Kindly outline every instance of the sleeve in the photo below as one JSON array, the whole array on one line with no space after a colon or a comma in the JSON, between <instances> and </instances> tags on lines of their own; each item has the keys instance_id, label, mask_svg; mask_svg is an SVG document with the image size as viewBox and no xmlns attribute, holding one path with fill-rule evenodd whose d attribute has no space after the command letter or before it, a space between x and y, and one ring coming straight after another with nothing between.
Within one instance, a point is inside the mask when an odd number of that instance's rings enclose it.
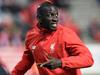
<instances>
[{"instance_id":1,"label":"sleeve","mask_svg":"<svg viewBox=\"0 0 100 75\"><path fill-rule=\"evenodd\" d=\"M25 72L29 69L30 69L34 62L34 60L31 50L29 50L28 45L30 45L26 43L28 43L30 42L28 42L30 39L29 40L27 39L31 37L27 36L26 37L26 41L25 45L26 45L26 51L24 51L21 61L16 65L11 74L12 75L24 75Z\"/></svg>"},{"instance_id":2,"label":"sleeve","mask_svg":"<svg viewBox=\"0 0 100 75\"><path fill-rule=\"evenodd\" d=\"M65 31L64 32L64 36L63 40L64 38L64 43L66 50L67 52L68 50L69 56L70 57L64 58L61 59L62 63L62 68L70 69L71 68L83 68L92 66L94 61L93 60L92 55L89 50L78 37L73 31L67 31L69 30Z\"/></svg>"}]
</instances>

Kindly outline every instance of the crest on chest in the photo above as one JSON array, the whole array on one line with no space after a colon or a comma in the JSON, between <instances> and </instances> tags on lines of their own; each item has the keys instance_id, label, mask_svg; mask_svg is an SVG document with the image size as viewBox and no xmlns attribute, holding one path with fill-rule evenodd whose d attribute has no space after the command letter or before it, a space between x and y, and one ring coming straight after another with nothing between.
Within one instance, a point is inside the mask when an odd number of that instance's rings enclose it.
<instances>
[{"instance_id":1,"label":"crest on chest","mask_svg":"<svg viewBox=\"0 0 100 75\"><path fill-rule=\"evenodd\" d=\"M55 47L55 43L56 42L50 44L50 52L53 53L54 53Z\"/></svg>"}]
</instances>

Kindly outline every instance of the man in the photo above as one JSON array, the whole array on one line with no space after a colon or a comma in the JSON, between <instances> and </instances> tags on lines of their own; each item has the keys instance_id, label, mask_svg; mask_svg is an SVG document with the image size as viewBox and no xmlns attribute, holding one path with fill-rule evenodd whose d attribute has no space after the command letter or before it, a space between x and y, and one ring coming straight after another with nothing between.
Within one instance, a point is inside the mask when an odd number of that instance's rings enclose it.
<instances>
[{"instance_id":1,"label":"man","mask_svg":"<svg viewBox=\"0 0 100 75\"><path fill-rule=\"evenodd\" d=\"M98 42L99 44L100 40L100 22L97 18L93 18L92 21L91 21L89 26L87 30L88 30L89 36L94 42Z\"/></svg>"},{"instance_id":2,"label":"man","mask_svg":"<svg viewBox=\"0 0 100 75\"><path fill-rule=\"evenodd\" d=\"M1 58L0 60L0 75L10 75L6 66L4 63L5 62L2 62Z\"/></svg>"},{"instance_id":3,"label":"man","mask_svg":"<svg viewBox=\"0 0 100 75\"><path fill-rule=\"evenodd\" d=\"M38 23L35 28L34 28L28 32L26 39L26 44L25 42L26 47L26 51L25 49L22 59L16 66L12 72L12 75L24 75L24 74L27 70L31 68L32 64L33 66L34 62L36 62L38 70L39 70L40 75L81 75L80 68L84 68L89 67L93 65L93 59L91 54L88 49L77 36L73 31L68 28L66 28L62 26L57 24L58 20L58 12L57 8L51 3L49 2L45 2L40 5L41 6L37 9L37 13Z\"/></svg>"}]
</instances>

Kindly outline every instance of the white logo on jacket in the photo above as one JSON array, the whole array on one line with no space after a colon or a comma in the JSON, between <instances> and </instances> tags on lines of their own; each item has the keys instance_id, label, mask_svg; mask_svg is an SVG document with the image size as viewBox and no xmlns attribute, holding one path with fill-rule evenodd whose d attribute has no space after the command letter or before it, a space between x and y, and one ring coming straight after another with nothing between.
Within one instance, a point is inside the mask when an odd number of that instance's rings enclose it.
<instances>
[{"instance_id":1,"label":"white logo on jacket","mask_svg":"<svg viewBox=\"0 0 100 75\"><path fill-rule=\"evenodd\" d=\"M32 47L32 51L33 53L36 48L36 46L34 44Z\"/></svg>"},{"instance_id":2,"label":"white logo on jacket","mask_svg":"<svg viewBox=\"0 0 100 75\"><path fill-rule=\"evenodd\" d=\"M53 43L52 45L51 43L50 49L53 54L54 51L55 43Z\"/></svg>"}]
</instances>

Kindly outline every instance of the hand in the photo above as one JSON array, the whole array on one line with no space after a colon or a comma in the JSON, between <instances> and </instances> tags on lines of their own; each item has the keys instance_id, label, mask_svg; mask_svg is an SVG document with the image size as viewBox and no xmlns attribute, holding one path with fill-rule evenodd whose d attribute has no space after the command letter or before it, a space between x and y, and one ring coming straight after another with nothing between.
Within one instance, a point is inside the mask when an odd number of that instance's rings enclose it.
<instances>
[{"instance_id":1,"label":"hand","mask_svg":"<svg viewBox=\"0 0 100 75\"><path fill-rule=\"evenodd\" d=\"M41 64L40 66L43 67L45 67L52 70L58 68L60 68L62 64L61 65L61 60L56 58L54 58L50 59L50 60L46 62Z\"/></svg>"}]
</instances>

